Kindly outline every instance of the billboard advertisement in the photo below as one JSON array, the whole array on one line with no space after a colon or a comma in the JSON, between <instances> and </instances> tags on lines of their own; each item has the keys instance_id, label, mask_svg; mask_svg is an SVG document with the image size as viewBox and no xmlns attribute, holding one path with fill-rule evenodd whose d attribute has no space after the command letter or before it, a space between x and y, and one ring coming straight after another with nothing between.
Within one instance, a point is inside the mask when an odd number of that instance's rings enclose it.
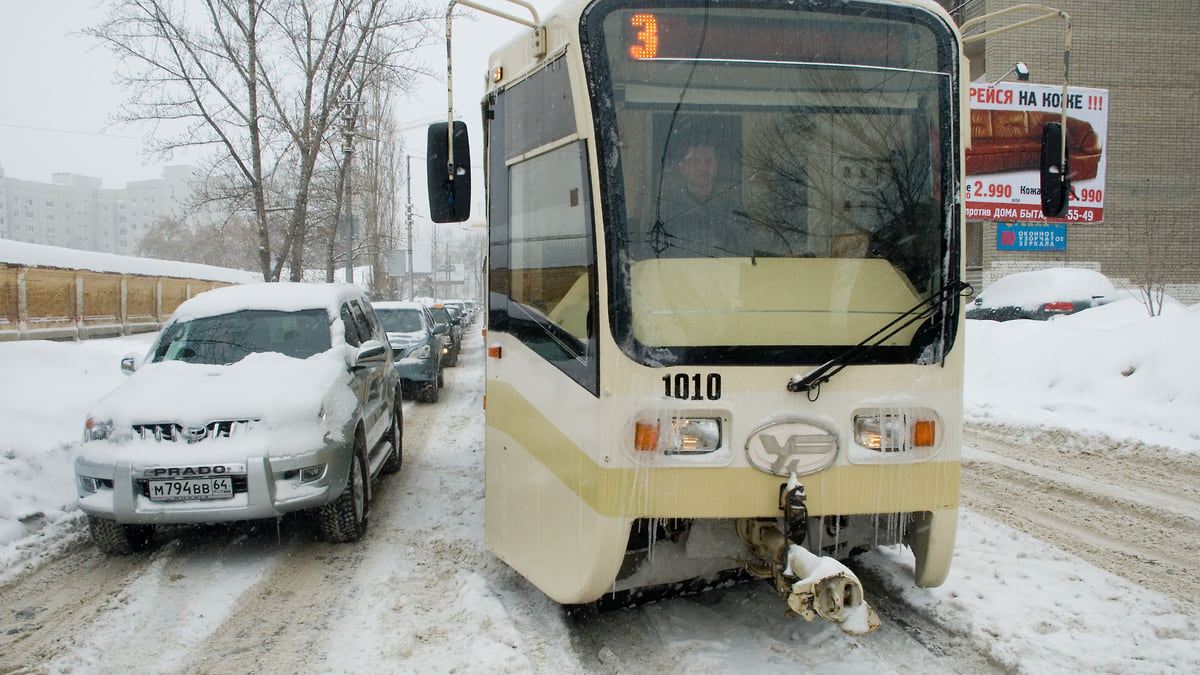
<instances>
[{"instance_id":1,"label":"billboard advertisement","mask_svg":"<svg viewBox=\"0 0 1200 675\"><path fill-rule=\"evenodd\" d=\"M1041 130L1045 123L1061 121L1062 86L1003 81L997 84L973 84L970 88L971 147L966 151L966 218L972 220L1019 221L1047 221L1041 215L1040 174ZM1067 95L1067 140L1072 193L1069 210L1064 218L1050 220L1066 223L1098 223L1103 220L1109 95L1107 90L1070 86Z\"/></svg>"}]
</instances>

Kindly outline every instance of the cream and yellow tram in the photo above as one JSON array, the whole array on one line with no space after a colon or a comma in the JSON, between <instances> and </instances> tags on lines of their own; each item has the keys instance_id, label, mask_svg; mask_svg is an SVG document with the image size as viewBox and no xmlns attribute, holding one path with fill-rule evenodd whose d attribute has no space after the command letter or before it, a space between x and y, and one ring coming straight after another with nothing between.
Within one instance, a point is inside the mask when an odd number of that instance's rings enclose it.
<instances>
[{"instance_id":1,"label":"cream and yellow tram","mask_svg":"<svg viewBox=\"0 0 1200 675\"><path fill-rule=\"evenodd\" d=\"M950 567L957 522L963 373L962 258L963 59L958 32L943 8L929 1L593 0L568 5L492 55L483 109L489 233L486 386L486 538L489 549L559 603L589 603L610 594L710 581L734 569L773 579L793 610L843 621L861 601L861 589L843 566L831 587L811 584L825 563L881 544L911 547L917 586L938 586ZM431 208L435 221L458 220L470 177L448 157L446 124L431 130Z\"/></svg>"}]
</instances>

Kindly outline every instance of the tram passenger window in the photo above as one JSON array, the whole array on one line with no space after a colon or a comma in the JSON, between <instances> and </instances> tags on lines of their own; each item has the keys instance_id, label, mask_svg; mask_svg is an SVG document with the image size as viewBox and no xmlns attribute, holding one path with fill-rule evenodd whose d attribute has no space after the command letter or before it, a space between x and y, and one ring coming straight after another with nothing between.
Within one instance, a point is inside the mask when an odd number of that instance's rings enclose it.
<instances>
[{"instance_id":1,"label":"tram passenger window","mask_svg":"<svg viewBox=\"0 0 1200 675\"><path fill-rule=\"evenodd\" d=\"M593 394L598 394L598 363L596 359L595 238L586 143L572 138L576 131L565 62L561 58L496 96L487 126L490 172L489 329L509 333Z\"/></svg>"},{"instance_id":2,"label":"tram passenger window","mask_svg":"<svg viewBox=\"0 0 1200 675\"><path fill-rule=\"evenodd\" d=\"M588 339L588 309L590 301L590 201L579 198L587 189L582 143L569 145L512 166L510 173L510 299L516 306L510 306L510 314L521 312L540 321L550 321L578 342L574 345L555 339L555 348L579 351Z\"/></svg>"}]
</instances>

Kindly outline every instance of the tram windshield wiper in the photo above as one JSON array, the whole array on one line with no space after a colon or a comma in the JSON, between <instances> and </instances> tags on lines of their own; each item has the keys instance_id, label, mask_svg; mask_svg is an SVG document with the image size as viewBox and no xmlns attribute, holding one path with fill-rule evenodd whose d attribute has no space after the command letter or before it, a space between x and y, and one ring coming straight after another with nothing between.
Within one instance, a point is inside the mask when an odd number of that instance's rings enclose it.
<instances>
[{"instance_id":1,"label":"tram windshield wiper","mask_svg":"<svg viewBox=\"0 0 1200 675\"><path fill-rule=\"evenodd\" d=\"M937 291L886 324L859 343L849 348L802 376L793 377L787 384L787 390L793 392L808 392L817 389L861 355L874 348L915 322L932 316L938 308L950 298L971 287L966 282L959 280Z\"/></svg>"}]
</instances>

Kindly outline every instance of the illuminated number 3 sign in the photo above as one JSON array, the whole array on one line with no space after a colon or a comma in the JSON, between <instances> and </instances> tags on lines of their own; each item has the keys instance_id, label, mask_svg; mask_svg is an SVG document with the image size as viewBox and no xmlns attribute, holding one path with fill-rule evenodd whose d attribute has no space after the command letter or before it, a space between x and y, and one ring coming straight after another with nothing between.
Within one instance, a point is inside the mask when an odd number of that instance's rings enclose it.
<instances>
[{"instance_id":1,"label":"illuminated number 3 sign","mask_svg":"<svg viewBox=\"0 0 1200 675\"><path fill-rule=\"evenodd\" d=\"M640 29L634 38L638 42L630 47L630 55L635 59L643 59L656 58L658 51L658 27L656 17L651 14L635 14L631 19L631 25Z\"/></svg>"}]
</instances>

